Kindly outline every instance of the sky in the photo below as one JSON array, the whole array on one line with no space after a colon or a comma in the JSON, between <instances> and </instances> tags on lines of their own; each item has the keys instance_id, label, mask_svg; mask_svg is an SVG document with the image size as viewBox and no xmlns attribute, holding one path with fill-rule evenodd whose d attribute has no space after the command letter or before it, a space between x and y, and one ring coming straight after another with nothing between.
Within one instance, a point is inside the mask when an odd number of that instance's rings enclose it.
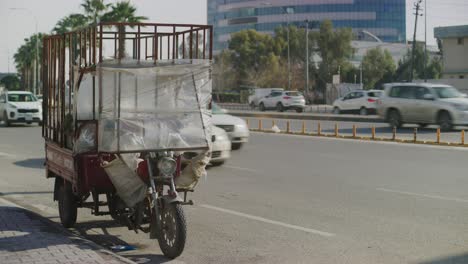
<instances>
[{"instance_id":1,"label":"sky","mask_svg":"<svg viewBox=\"0 0 468 264\"><path fill-rule=\"evenodd\" d=\"M50 32L58 20L71 13L78 13L83 10L79 7L83 0L0 0L0 30L3 34L0 40L0 72L16 72L12 57L18 47L22 44L23 40L35 32L35 18L37 18L39 32ZM207 20L206 0L130 0L137 8L137 14L148 17L150 22L204 24ZM429 44L435 45L436 41L433 36L433 28L437 26L444 26L468 24L468 0L427 0L427 9L423 12L428 14L427 21L427 36ZM407 0L407 38L412 37L414 28L414 17L412 8L415 0ZM419 18L417 40L424 40L424 17ZM28 8L13 10L9 8ZM116 2L110 0L106 2Z\"/></svg>"}]
</instances>

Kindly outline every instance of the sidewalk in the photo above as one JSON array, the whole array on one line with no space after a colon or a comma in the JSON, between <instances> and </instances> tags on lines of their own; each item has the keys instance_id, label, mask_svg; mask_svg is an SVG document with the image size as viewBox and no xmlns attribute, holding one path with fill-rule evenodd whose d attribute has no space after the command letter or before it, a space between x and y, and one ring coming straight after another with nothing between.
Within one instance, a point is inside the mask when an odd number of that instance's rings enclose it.
<instances>
[{"instance_id":1,"label":"sidewalk","mask_svg":"<svg viewBox=\"0 0 468 264\"><path fill-rule=\"evenodd\" d=\"M75 236L60 228L60 227L36 214L25 209L17 207L0 198L0 264L44 264L52 263L56 264L61 263L98 264L113 264L134 263L101 248L92 242L86 240Z\"/></svg>"}]
</instances>

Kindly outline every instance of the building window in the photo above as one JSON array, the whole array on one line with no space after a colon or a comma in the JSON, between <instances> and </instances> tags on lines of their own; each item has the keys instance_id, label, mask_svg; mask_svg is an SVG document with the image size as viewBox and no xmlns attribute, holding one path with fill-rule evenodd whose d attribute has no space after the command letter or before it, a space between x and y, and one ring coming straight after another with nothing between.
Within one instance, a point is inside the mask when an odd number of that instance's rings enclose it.
<instances>
[{"instance_id":1,"label":"building window","mask_svg":"<svg viewBox=\"0 0 468 264\"><path fill-rule=\"evenodd\" d=\"M464 45L464 38L457 38L457 44L460 45Z\"/></svg>"}]
</instances>

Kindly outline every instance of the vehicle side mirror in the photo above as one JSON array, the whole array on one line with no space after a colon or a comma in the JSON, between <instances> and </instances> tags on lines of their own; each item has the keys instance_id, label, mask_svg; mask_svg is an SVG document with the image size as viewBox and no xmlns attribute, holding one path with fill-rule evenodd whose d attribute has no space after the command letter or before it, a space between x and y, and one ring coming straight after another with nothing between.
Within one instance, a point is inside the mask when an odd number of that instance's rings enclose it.
<instances>
[{"instance_id":1,"label":"vehicle side mirror","mask_svg":"<svg viewBox=\"0 0 468 264\"><path fill-rule=\"evenodd\" d=\"M426 100L434 100L435 99L433 95L431 94L424 94L423 99Z\"/></svg>"}]
</instances>

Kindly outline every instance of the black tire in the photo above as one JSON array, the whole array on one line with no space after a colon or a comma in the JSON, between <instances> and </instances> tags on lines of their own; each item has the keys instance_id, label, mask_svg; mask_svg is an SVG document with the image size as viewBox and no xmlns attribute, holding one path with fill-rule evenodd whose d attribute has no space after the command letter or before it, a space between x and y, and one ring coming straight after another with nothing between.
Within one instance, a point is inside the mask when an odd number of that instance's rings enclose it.
<instances>
[{"instance_id":1,"label":"black tire","mask_svg":"<svg viewBox=\"0 0 468 264\"><path fill-rule=\"evenodd\" d=\"M360 116L361 115L365 115L363 116L368 115L368 109L364 107L361 107L359 111Z\"/></svg>"},{"instance_id":2,"label":"black tire","mask_svg":"<svg viewBox=\"0 0 468 264\"><path fill-rule=\"evenodd\" d=\"M401 116L398 110L394 109L389 110L389 111L387 115L387 121L389 124L391 128L395 127L397 128L401 128L403 124L401 120Z\"/></svg>"},{"instance_id":3,"label":"black tire","mask_svg":"<svg viewBox=\"0 0 468 264\"><path fill-rule=\"evenodd\" d=\"M263 112L264 110L265 112L265 107L263 103L260 103L259 106L259 110Z\"/></svg>"},{"instance_id":4,"label":"black tire","mask_svg":"<svg viewBox=\"0 0 468 264\"><path fill-rule=\"evenodd\" d=\"M211 166L216 167L221 166L226 162L224 161L218 161L216 162L210 162Z\"/></svg>"},{"instance_id":5,"label":"black tire","mask_svg":"<svg viewBox=\"0 0 468 264\"><path fill-rule=\"evenodd\" d=\"M232 143L231 145L231 149L234 150L238 150L242 147L242 143Z\"/></svg>"},{"instance_id":6,"label":"black tire","mask_svg":"<svg viewBox=\"0 0 468 264\"><path fill-rule=\"evenodd\" d=\"M332 113L337 115L341 113L340 109L338 107L334 107L333 111L334 112Z\"/></svg>"},{"instance_id":7,"label":"black tire","mask_svg":"<svg viewBox=\"0 0 468 264\"><path fill-rule=\"evenodd\" d=\"M276 108L278 112L284 112L284 108L281 102L279 102L278 104L277 102Z\"/></svg>"},{"instance_id":8,"label":"black tire","mask_svg":"<svg viewBox=\"0 0 468 264\"><path fill-rule=\"evenodd\" d=\"M250 107L253 111L255 108L256 107L254 102L252 102L250 103Z\"/></svg>"},{"instance_id":9,"label":"black tire","mask_svg":"<svg viewBox=\"0 0 468 264\"><path fill-rule=\"evenodd\" d=\"M59 209L59 214L62 225L66 228L70 228L74 226L76 222L77 218L77 197L73 194L71 185L68 181L60 184L59 189L58 201Z\"/></svg>"},{"instance_id":10,"label":"black tire","mask_svg":"<svg viewBox=\"0 0 468 264\"><path fill-rule=\"evenodd\" d=\"M5 127L9 127L11 124L8 119L8 116L6 112L3 113L3 119L2 117L4 124Z\"/></svg>"},{"instance_id":11,"label":"black tire","mask_svg":"<svg viewBox=\"0 0 468 264\"><path fill-rule=\"evenodd\" d=\"M42 120L41 122L40 120L38 123L38 126L42 126L43 124Z\"/></svg>"},{"instance_id":12,"label":"black tire","mask_svg":"<svg viewBox=\"0 0 468 264\"><path fill-rule=\"evenodd\" d=\"M297 113L301 113L305 110L302 108L296 108L296 111Z\"/></svg>"},{"instance_id":13,"label":"black tire","mask_svg":"<svg viewBox=\"0 0 468 264\"><path fill-rule=\"evenodd\" d=\"M180 204L171 203L173 204L165 204L164 208L161 208L160 212L161 214L161 228L159 233L158 231L158 240L161 250L166 257L173 259L181 255L184 249L186 240L186 222L184 213L182 208Z\"/></svg>"},{"instance_id":14,"label":"black tire","mask_svg":"<svg viewBox=\"0 0 468 264\"><path fill-rule=\"evenodd\" d=\"M429 125L425 123L421 123L419 124L418 124L420 128L425 128Z\"/></svg>"},{"instance_id":15,"label":"black tire","mask_svg":"<svg viewBox=\"0 0 468 264\"><path fill-rule=\"evenodd\" d=\"M453 123L452 119L450 115L447 111L443 111L438 114L437 122L439 126L442 131L451 131L453 128Z\"/></svg>"}]
</instances>

